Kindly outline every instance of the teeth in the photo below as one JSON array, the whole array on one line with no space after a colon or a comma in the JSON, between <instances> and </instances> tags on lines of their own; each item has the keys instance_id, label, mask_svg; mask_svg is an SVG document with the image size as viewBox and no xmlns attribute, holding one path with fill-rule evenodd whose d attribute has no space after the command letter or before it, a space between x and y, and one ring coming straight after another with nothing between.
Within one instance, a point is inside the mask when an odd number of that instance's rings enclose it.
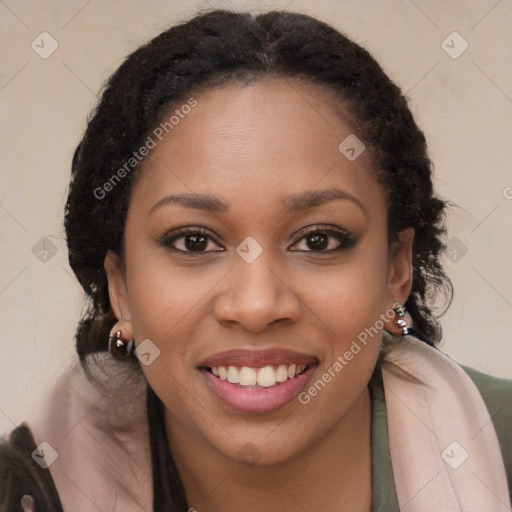
<instances>
[{"instance_id":1,"label":"teeth","mask_svg":"<svg viewBox=\"0 0 512 512\"><path fill-rule=\"evenodd\" d=\"M288 373L287 368L285 365L281 365L277 368L276 375L276 381L278 382L282 382L286 381L288 377Z\"/></svg>"},{"instance_id":2,"label":"teeth","mask_svg":"<svg viewBox=\"0 0 512 512\"><path fill-rule=\"evenodd\" d=\"M239 383L239 372L236 367L232 366L229 366L227 372L227 381L231 383Z\"/></svg>"},{"instance_id":3,"label":"teeth","mask_svg":"<svg viewBox=\"0 0 512 512\"><path fill-rule=\"evenodd\" d=\"M212 374L233 384L239 384L242 386L253 386L257 385L263 387L269 387L273 386L278 382L280 383L292 378L297 377L305 371L307 365L286 365L282 364L275 368L272 366L268 366L260 368L243 367L239 368L232 366L227 367L222 366L216 367L211 367Z\"/></svg>"},{"instance_id":4,"label":"teeth","mask_svg":"<svg viewBox=\"0 0 512 512\"><path fill-rule=\"evenodd\" d=\"M274 369L272 366L267 366L262 368L258 371L257 378L257 384L263 387L270 387L276 384L276 377Z\"/></svg>"},{"instance_id":5,"label":"teeth","mask_svg":"<svg viewBox=\"0 0 512 512\"><path fill-rule=\"evenodd\" d=\"M247 367L242 367L239 374L239 383L242 385L256 385L257 381L257 375L255 371L251 368Z\"/></svg>"}]
</instances>

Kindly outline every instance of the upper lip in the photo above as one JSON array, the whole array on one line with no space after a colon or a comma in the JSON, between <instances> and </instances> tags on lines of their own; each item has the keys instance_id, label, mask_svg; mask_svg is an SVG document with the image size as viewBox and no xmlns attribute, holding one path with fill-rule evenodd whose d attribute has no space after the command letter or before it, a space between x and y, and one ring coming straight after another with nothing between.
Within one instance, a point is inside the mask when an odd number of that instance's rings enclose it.
<instances>
[{"instance_id":1,"label":"upper lip","mask_svg":"<svg viewBox=\"0 0 512 512\"><path fill-rule=\"evenodd\" d=\"M261 367L265 366L287 364L285 365L298 364L308 365L319 362L315 357L302 353L286 349L279 348L271 349L269 348L256 350L244 349L234 349L218 353L204 359L199 365L199 367L235 366L240 367L244 366L251 367Z\"/></svg>"}]
</instances>

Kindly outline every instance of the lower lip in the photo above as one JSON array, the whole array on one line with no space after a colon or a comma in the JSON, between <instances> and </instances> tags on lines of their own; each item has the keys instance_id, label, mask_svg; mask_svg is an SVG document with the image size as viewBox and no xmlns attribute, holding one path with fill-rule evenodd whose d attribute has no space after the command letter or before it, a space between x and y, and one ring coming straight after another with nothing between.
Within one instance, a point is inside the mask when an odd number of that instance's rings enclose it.
<instances>
[{"instance_id":1,"label":"lower lip","mask_svg":"<svg viewBox=\"0 0 512 512\"><path fill-rule=\"evenodd\" d=\"M297 377L278 383L271 387L262 389L245 389L231 384L215 376L204 368L200 370L206 382L216 395L225 403L237 412L246 413L265 413L277 410L291 402L302 391L317 365L314 364L307 367L306 371Z\"/></svg>"}]
</instances>

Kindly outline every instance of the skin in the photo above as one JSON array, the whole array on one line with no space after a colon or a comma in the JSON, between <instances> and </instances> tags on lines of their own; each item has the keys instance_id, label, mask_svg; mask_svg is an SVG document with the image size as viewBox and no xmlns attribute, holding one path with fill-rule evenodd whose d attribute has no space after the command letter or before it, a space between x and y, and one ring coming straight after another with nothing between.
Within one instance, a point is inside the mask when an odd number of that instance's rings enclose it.
<instances>
[{"instance_id":1,"label":"skin","mask_svg":"<svg viewBox=\"0 0 512 512\"><path fill-rule=\"evenodd\" d=\"M164 403L167 436L190 505L200 512L229 510L268 511L316 510L339 511L341 502L351 511L369 511L371 500L371 404L367 384L376 363L382 334L377 335L306 406L295 400L277 411L264 414L244 414L231 410L209 389L197 367L204 358L232 348L287 348L315 356L320 363L310 382L316 381L366 328L370 326L397 301L404 304L412 285L412 227L401 233L401 244L388 244L386 195L372 174L369 150L351 163L337 147L354 130L343 107L318 86L268 79L249 85L234 83L197 95L198 105L151 151L132 190L125 231L125 250L122 259L109 252L105 262L112 305L125 340L133 336L138 344L148 337L162 352L153 363L142 368L152 388ZM308 244L302 229L323 223L355 233L357 244L326 255ZM212 235L205 252L196 256L171 250L158 244L159 237L183 226L203 227ZM355 197L362 204L339 198L301 211L285 213L279 203L286 195L333 188L341 189ZM213 213L170 203L148 212L166 195L192 192L213 195L229 205L229 210ZM250 235L264 250L250 265L235 252L236 247ZM257 454L253 466L241 460L248 449ZM330 236L328 249L341 245L337 239ZM175 240L175 247L185 250L184 239ZM388 330L397 332L392 322L386 321Z\"/></svg>"}]
</instances>

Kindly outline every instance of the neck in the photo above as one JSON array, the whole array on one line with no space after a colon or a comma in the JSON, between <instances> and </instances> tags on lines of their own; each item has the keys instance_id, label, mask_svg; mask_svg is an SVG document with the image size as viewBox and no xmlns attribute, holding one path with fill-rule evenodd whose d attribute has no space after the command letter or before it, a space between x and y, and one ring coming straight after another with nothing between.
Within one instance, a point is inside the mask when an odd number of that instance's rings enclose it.
<instances>
[{"instance_id":1,"label":"neck","mask_svg":"<svg viewBox=\"0 0 512 512\"><path fill-rule=\"evenodd\" d=\"M371 406L369 390L367 387L336 425L313 445L292 458L278 464L250 466L221 453L185 429L175 425L166 410L166 427L170 448L186 494L188 505L200 512L221 512L227 510L243 510L247 512L260 512L262 505L269 512L283 512L301 510L339 511L342 503L343 509L358 512L369 512L371 503Z\"/></svg>"}]
</instances>

